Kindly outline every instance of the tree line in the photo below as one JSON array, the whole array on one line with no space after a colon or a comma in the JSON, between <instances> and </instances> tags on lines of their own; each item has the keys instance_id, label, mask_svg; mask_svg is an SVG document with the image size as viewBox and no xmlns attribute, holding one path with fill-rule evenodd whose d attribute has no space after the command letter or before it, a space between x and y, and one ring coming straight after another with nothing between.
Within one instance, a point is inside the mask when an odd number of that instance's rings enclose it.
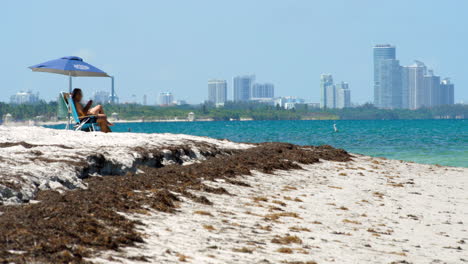
<instances>
[{"instance_id":1,"label":"tree line","mask_svg":"<svg viewBox=\"0 0 468 264\"><path fill-rule=\"evenodd\" d=\"M187 118L188 113L193 112L197 118L207 118L215 120L237 120L241 119L266 120L290 120L313 119L340 119L344 120L387 119L450 119L457 118L461 119L468 118L468 105L457 104L441 106L430 108L423 108L415 110L403 109L379 109L371 104L366 104L358 107L339 109L325 109L311 108L306 104L297 104L294 109L285 109L281 107L259 103L249 102L238 103L232 102L227 102L224 107L217 108L213 105L208 103L197 105L185 105L164 107L156 106L147 106L135 104L117 104L113 105L109 104L104 105L105 109L108 114L117 113L121 119L135 120L139 120L143 119L148 120L175 119L173 118L183 119ZM16 104L0 103L0 119L8 113L12 115L13 120L21 121L33 119L48 120L52 120L57 118L58 108L57 102L46 102L42 101L36 104Z\"/></svg>"}]
</instances>

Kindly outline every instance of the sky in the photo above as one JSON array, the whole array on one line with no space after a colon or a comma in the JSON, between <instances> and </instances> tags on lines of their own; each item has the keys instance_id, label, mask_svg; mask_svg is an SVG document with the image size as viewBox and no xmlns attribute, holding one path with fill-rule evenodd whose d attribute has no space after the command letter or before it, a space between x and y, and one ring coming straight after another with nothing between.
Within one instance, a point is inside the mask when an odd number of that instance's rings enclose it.
<instances>
[{"instance_id":1,"label":"sky","mask_svg":"<svg viewBox=\"0 0 468 264\"><path fill-rule=\"evenodd\" d=\"M31 72L28 66L64 56L77 55L115 77L115 88L122 102L134 99L141 103L144 94L148 95L148 104L154 104L160 92L171 91L176 99L198 104L207 98L207 80L214 78L228 80L228 96L232 99L232 78L237 75L255 74L257 82L272 82L275 86L275 96L297 96L311 102L320 102L319 82L321 73L331 73L336 81L347 81L352 92L351 98L354 103L371 102L373 97L372 47L376 44L390 43L397 46L397 57L403 66L420 59L440 77L450 77L455 86L455 101L468 103L468 0L429 1L425 0L398 0L386 1L364 0L242 0L152 1L84 0L76 1L24 0L24 1L0 1L0 88L0 101L8 101L10 96L20 90L39 92L42 99L53 100L58 96L58 92L69 89L67 76L45 73ZM73 80L74 87L81 87L89 97L95 91L110 90L110 78L81 77Z\"/></svg>"}]
</instances>

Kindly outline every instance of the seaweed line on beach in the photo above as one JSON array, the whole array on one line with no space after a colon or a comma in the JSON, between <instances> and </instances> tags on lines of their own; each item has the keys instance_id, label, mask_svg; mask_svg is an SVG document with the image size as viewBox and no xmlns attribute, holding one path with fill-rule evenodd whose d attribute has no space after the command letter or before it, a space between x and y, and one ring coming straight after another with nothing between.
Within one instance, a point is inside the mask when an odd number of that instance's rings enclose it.
<instances>
[{"instance_id":1,"label":"seaweed line on beach","mask_svg":"<svg viewBox=\"0 0 468 264\"><path fill-rule=\"evenodd\" d=\"M240 175L250 175L253 169L266 173L272 173L276 170L302 169L300 164L313 164L321 159L337 161L347 161L352 158L346 151L328 146L299 146L283 143L262 143L253 148L242 150L226 150L221 153L209 155L205 161L183 166L178 163L162 167L156 166L140 166L138 172L130 172L125 175L104 177L89 177L86 181L88 188L60 193L52 190L40 191L37 196L38 203L32 203L14 206L0 206L0 263L29 263L33 262L52 263L87 263L85 258L100 250L116 250L124 246L135 246L144 241L144 234L137 232L138 221L131 221L118 212L148 214L151 209L169 213L177 213L177 207L181 200L179 196L184 196L197 202L207 204L212 203L206 197L193 195L189 190L199 190L224 195L230 195L225 189L206 186L201 181L223 179L229 183L248 187L248 185L234 178ZM171 148L173 152L178 148Z\"/></svg>"}]
</instances>

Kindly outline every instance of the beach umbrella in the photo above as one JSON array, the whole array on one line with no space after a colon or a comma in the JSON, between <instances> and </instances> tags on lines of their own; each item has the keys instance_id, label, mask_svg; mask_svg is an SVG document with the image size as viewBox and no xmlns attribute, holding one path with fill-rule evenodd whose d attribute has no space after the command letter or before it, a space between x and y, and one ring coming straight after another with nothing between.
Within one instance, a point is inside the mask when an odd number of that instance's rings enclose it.
<instances>
[{"instance_id":1,"label":"beach umbrella","mask_svg":"<svg viewBox=\"0 0 468 264\"><path fill-rule=\"evenodd\" d=\"M72 77L110 77L108 74L101 70L96 67L84 62L82 58L74 56L70 56L66 57L63 57L59 59L49 61L28 67L33 71L38 72L44 72L60 74L69 76L69 90L71 93L72 87Z\"/></svg>"},{"instance_id":2,"label":"beach umbrella","mask_svg":"<svg viewBox=\"0 0 468 264\"><path fill-rule=\"evenodd\" d=\"M71 94L72 88L72 77L111 77L106 73L96 67L84 62L82 58L74 56L69 56L58 59L49 61L28 67L35 72L45 72L65 75L69 77L69 91Z\"/></svg>"}]
</instances>

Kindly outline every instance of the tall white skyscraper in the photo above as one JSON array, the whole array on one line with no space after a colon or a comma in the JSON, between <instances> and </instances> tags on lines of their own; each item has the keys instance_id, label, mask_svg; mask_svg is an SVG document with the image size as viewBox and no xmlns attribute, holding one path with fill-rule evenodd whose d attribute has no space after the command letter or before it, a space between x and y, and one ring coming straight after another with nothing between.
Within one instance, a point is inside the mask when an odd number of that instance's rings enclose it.
<instances>
[{"instance_id":1,"label":"tall white skyscraper","mask_svg":"<svg viewBox=\"0 0 468 264\"><path fill-rule=\"evenodd\" d=\"M217 106L222 106L227 100L227 84L226 80L218 80L214 79L208 81L208 101L216 105Z\"/></svg>"},{"instance_id":2,"label":"tall white skyscraper","mask_svg":"<svg viewBox=\"0 0 468 264\"><path fill-rule=\"evenodd\" d=\"M326 98L325 103L326 107L324 108L336 108L336 89L335 85L330 85L325 88L326 93Z\"/></svg>"},{"instance_id":3,"label":"tall white skyscraper","mask_svg":"<svg viewBox=\"0 0 468 264\"><path fill-rule=\"evenodd\" d=\"M403 90L408 92L407 99L408 97L408 109L417 109L425 105L426 100L425 96L427 96L426 93L424 77L426 75L427 69L423 62L415 61L415 63L409 66L402 67Z\"/></svg>"},{"instance_id":4,"label":"tall white skyscraper","mask_svg":"<svg viewBox=\"0 0 468 264\"><path fill-rule=\"evenodd\" d=\"M341 83L337 83L335 86L336 102L336 108L346 108L351 107L351 90L350 92L348 83L342 82Z\"/></svg>"},{"instance_id":5,"label":"tall white skyscraper","mask_svg":"<svg viewBox=\"0 0 468 264\"><path fill-rule=\"evenodd\" d=\"M401 68L397 59L396 61L396 47L386 44L374 46L373 50L374 62L374 106L381 108L387 108L391 109L396 108L401 108L402 104L402 81Z\"/></svg>"},{"instance_id":6,"label":"tall white skyscraper","mask_svg":"<svg viewBox=\"0 0 468 264\"><path fill-rule=\"evenodd\" d=\"M451 97L453 97L453 85L442 83L439 76L434 75L432 71L428 71L424 63L417 61L413 64L409 66L400 66L399 62L396 58L396 47L387 44L374 46L373 50L374 62L374 105L377 107L391 109L395 108L416 109L423 107L434 107L449 102Z\"/></svg>"},{"instance_id":7,"label":"tall white skyscraper","mask_svg":"<svg viewBox=\"0 0 468 264\"><path fill-rule=\"evenodd\" d=\"M334 108L335 106L335 91L333 82L333 78L331 74L322 74L320 78L320 86L321 94L320 107L323 108Z\"/></svg>"},{"instance_id":8,"label":"tall white skyscraper","mask_svg":"<svg viewBox=\"0 0 468 264\"><path fill-rule=\"evenodd\" d=\"M333 82L333 78L331 74L321 74L321 82L320 86L321 90L321 96L320 107L323 108L333 109L336 108L344 108L351 107L351 91L349 90L349 86L347 82L342 82L335 84Z\"/></svg>"}]
</instances>

